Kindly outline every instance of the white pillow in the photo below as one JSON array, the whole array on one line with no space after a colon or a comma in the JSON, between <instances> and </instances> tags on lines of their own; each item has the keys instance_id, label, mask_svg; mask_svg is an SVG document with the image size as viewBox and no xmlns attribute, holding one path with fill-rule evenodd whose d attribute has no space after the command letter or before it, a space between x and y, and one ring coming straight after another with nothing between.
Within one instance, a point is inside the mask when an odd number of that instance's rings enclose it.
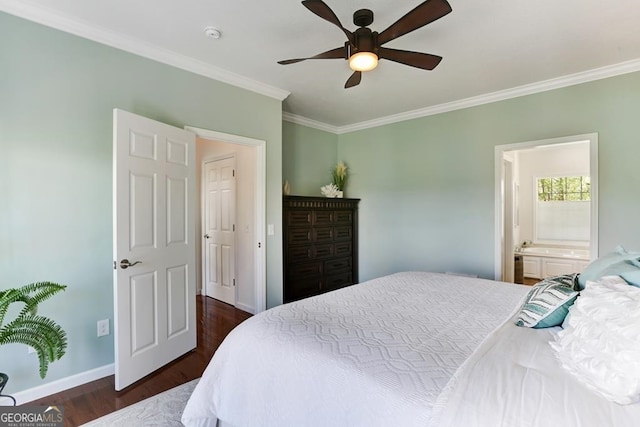
<instances>
[{"instance_id":1,"label":"white pillow","mask_svg":"<svg viewBox=\"0 0 640 427\"><path fill-rule=\"evenodd\" d=\"M628 285L620 276L606 276L596 282L588 281L585 288L570 309L570 316L563 329L550 344L563 367L589 388L609 400L621 404L628 404L640 401L640 288Z\"/></svg>"}]
</instances>

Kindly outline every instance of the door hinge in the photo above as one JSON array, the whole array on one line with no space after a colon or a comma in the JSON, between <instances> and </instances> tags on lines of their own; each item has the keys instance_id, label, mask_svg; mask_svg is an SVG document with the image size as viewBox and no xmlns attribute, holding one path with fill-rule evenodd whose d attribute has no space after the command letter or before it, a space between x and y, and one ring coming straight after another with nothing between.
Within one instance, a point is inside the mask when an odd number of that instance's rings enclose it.
<instances>
[{"instance_id":1,"label":"door hinge","mask_svg":"<svg viewBox=\"0 0 640 427\"><path fill-rule=\"evenodd\" d=\"M116 261L113 261L113 269L115 270L117 269L117 265Z\"/></svg>"},{"instance_id":2,"label":"door hinge","mask_svg":"<svg viewBox=\"0 0 640 427\"><path fill-rule=\"evenodd\" d=\"M233 224L232 227L232 231L236 232L235 231L235 224Z\"/></svg>"},{"instance_id":3,"label":"door hinge","mask_svg":"<svg viewBox=\"0 0 640 427\"><path fill-rule=\"evenodd\" d=\"M232 170L232 176L235 177L235 170L236 169Z\"/></svg>"},{"instance_id":4,"label":"door hinge","mask_svg":"<svg viewBox=\"0 0 640 427\"><path fill-rule=\"evenodd\" d=\"M261 248L261 242L258 242L258 248Z\"/></svg>"},{"instance_id":5,"label":"door hinge","mask_svg":"<svg viewBox=\"0 0 640 427\"><path fill-rule=\"evenodd\" d=\"M233 285L235 288L236 284L236 280L234 277L233 281Z\"/></svg>"}]
</instances>

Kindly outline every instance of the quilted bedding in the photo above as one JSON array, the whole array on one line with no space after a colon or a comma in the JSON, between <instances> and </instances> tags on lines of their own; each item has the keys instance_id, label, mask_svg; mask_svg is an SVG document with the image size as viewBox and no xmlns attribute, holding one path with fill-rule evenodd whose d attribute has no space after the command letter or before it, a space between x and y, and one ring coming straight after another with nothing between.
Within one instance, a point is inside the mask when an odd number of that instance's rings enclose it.
<instances>
[{"instance_id":1,"label":"quilted bedding","mask_svg":"<svg viewBox=\"0 0 640 427\"><path fill-rule=\"evenodd\" d=\"M480 344L512 316L527 292L528 287L486 280L424 272L404 272L376 279L326 294L273 308L248 319L236 328L219 347L185 408L181 422L188 426L213 426L217 425L246 426L354 426L388 425L429 426L438 397L457 370L474 352Z\"/></svg>"}]
</instances>

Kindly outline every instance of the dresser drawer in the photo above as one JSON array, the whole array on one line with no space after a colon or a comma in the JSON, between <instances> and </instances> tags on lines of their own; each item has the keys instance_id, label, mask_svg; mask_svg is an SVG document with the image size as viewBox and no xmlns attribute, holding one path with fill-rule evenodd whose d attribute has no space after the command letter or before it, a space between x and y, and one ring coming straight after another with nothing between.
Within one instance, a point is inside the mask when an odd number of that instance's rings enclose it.
<instances>
[{"instance_id":1,"label":"dresser drawer","mask_svg":"<svg viewBox=\"0 0 640 427\"><path fill-rule=\"evenodd\" d=\"M290 229L287 235L288 244L294 245L330 242L337 241L352 240L352 230L348 227L315 227L313 228L294 228Z\"/></svg>"},{"instance_id":2,"label":"dresser drawer","mask_svg":"<svg viewBox=\"0 0 640 427\"><path fill-rule=\"evenodd\" d=\"M288 247L288 257L287 261L290 263L295 263L312 261L316 259L321 259L333 257L335 254L335 249L333 244L323 244L319 245L293 246Z\"/></svg>"},{"instance_id":3,"label":"dresser drawer","mask_svg":"<svg viewBox=\"0 0 640 427\"><path fill-rule=\"evenodd\" d=\"M293 246L288 248L288 257L287 261L290 263L296 263L310 261L314 260L313 247L311 246Z\"/></svg>"},{"instance_id":4,"label":"dresser drawer","mask_svg":"<svg viewBox=\"0 0 640 427\"><path fill-rule=\"evenodd\" d=\"M338 225L351 225L353 222L353 215L352 211L336 211L334 214L334 223Z\"/></svg>"},{"instance_id":5,"label":"dresser drawer","mask_svg":"<svg viewBox=\"0 0 640 427\"><path fill-rule=\"evenodd\" d=\"M287 213L286 218L287 221L286 226L289 227L303 227L305 226L310 227L313 223L313 211L309 210L292 210Z\"/></svg>"},{"instance_id":6,"label":"dresser drawer","mask_svg":"<svg viewBox=\"0 0 640 427\"><path fill-rule=\"evenodd\" d=\"M334 252L335 256L339 257L342 256L350 256L353 254L353 250L351 241L345 241L343 242L339 242L334 244Z\"/></svg>"},{"instance_id":7,"label":"dresser drawer","mask_svg":"<svg viewBox=\"0 0 640 427\"><path fill-rule=\"evenodd\" d=\"M314 242L330 242L334 240L334 229L331 227L318 227L313 229Z\"/></svg>"},{"instance_id":8,"label":"dresser drawer","mask_svg":"<svg viewBox=\"0 0 640 427\"><path fill-rule=\"evenodd\" d=\"M311 244L314 240L314 236L313 229L307 228L290 228L287 235L287 240L288 244L292 245L303 244Z\"/></svg>"},{"instance_id":9,"label":"dresser drawer","mask_svg":"<svg viewBox=\"0 0 640 427\"><path fill-rule=\"evenodd\" d=\"M348 272L352 270L352 258L350 257L328 260L324 262L324 271L326 275L331 275L344 272Z\"/></svg>"},{"instance_id":10,"label":"dresser drawer","mask_svg":"<svg viewBox=\"0 0 640 427\"><path fill-rule=\"evenodd\" d=\"M329 258L336 255L335 248L333 244L320 244L313 247L313 255L315 259Z\"/></svg>"},{"instance_id":11,"label":"dresser drawer","mask_svg":"<svg viewBox=\"0 0 640 427\"><path fill-rule=\"evenodd\" d=\"M323 291L330 291L349 286L353 284L353 280L351 272L341 274L337 275L327 276L323 284Z\"/></svg>"},{"instance_id":12,"label":"dresser drawer","mask_svg":"<svg viewBox=\"0 0 640 427\"><path fill-rule=\"evenodd\" d=\"M335 227L334 230L334 240L338 241L343 240L351 240L353 236L353 231L352 227L348 226L341 226L339 227Z\"/></svg>"},{"instance_id":13,"label":"dresser drawer","mask_svg":"<svg viewBox=\"0 0 640 427\"><path fill-rule=\"evenodd\" d=\"M316 295L322 292L322 279L318 277L311 277L309 278L305 278L299 279L285 287L285 293L284 297L286 302L294 301L311 296Z\"/></svg>"},{"instance_id":14,"label":"dresser drawer","mask_svg":"<svg viewBox=\"0 0 640 427\"><path fill-rule=\"evenodd\" d=\"M289 276L295 278L307 276L321 276L323 271L323 262L313 262L311 263L303 263L295 265L290 265L287 272Z\"/></svg>"},{"instance_id":15,"label":"dresser drawer","mask_svg":"<svg viewBox=\"0 0 640 427\"><path fill-rule=\"evenodd\" d=\"M331 225L334 221L334 212L330 211L314 211L313 214L313 224L316 225L327 225L327 226Z\"/></svg>"}]
</instances>

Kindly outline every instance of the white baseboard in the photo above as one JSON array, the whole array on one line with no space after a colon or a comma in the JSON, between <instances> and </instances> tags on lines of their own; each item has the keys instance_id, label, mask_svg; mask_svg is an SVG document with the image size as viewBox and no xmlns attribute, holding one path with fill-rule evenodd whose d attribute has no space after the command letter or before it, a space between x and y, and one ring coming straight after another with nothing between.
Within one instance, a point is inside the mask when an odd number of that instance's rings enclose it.
<instances>
[{"instance_id":1,"label":"white baseboard","mask_svg":"<svg viewBox=\"0 0 640 427\"><path fill-rule=\"evenodd\" d=\"M249 313L251 314L255 314L255 312L254 307L253 307L249 305L237 302L236 302L235 306L236 308Z\"/></svg>"},{"instance_id":2,"label":"white baseboard","mask_svg":"<svg viewBox=\"0 0 640 427\"><path fill-rule=\"evenodd\" d=\"M115 364L110 364L67 377L39 386L19 392L13 395L19 405L70 389L71 388L109 376L114 375L115 369Z\"/></svg>"},{"instance_id":3,"label":"white baseboard","mask_svg":"<svg viewBox=\"0 0 640 427\"><path fill-rule=\"evenodd\" d=\"M253 306L239 302L236 301L235 308L242 310L251 314L255 314L255 310ZM203 296L203 297L207 297L206 293L204 288L197 290L197 293Z\"/></svg>"}]
</instances>

